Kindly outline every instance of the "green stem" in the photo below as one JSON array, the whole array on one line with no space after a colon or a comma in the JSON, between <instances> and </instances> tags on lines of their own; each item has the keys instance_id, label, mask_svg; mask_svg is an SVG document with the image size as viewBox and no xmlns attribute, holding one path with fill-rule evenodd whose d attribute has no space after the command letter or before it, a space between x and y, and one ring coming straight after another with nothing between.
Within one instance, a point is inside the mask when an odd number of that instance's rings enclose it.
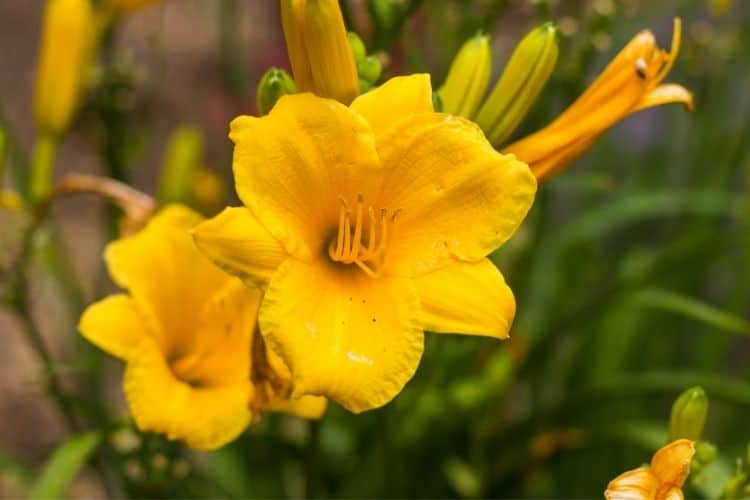
<instances>
[{"instance_id":1,"label":"green stem","mask_svg":"<svg viewBox=\"0 0 750 500\"><path fill-rule=\"evenodd\" d=\"M57 138L51 136L47 134L42 134L38 139L35 148L32 162L29 189L32 200L39 200L49 193L52 185L52 179L55 160L58 144Z\"/></svg>"}]
</instances>

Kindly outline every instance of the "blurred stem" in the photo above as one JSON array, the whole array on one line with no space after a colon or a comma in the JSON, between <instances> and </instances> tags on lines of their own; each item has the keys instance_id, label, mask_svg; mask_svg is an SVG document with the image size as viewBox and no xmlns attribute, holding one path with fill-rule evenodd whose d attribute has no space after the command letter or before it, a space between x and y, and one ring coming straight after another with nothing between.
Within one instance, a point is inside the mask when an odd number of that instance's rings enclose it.
<instances>
[{"instance_id":1,"label":"blurred stem","mask_svg":"<svg viewBox=\"0 0 750 500\"><path fill-rule=\"evenodd\" d=\"M23 262L17 268L17 291L15 303L15 307L24 325L23 329L28 343L42 364L50 392L65 420L70 432L78 432L80 428L74 412L72 403L65 394L58 375L55 369L52 357L34 320L29 297L29 285L26 273L26 256ZM25 257L30 247L31 234L28 234L24 252ZM32 228L28 233L34 233Z\"/></svg>"},{"instance_id":2,"label":"blurred stem","mask_svg":"<svg viewBox=\"0 0 750 500\"><path fill-rule=\"evenodd\" d=\"M31 168L31 173L29 189L32 200L38 200L44 197L48 193L51 188L54 165L58 146L58 139L48 134L41 134L36 142Z\"/></svg>"},{"instance_id":3,"label":"blurred stem","mask_svg":"<svg viewBox=\"0 0 750 500\"><path fill-rule=\"evenodd\" d=\"M239 10L237 0L223 0L219 6L219 23L221 64L223 77L230 92L239 102L243 103L247 100L248 90L246 67L245 62L241 52L240 25L241 16Z\"/></svg>"},{"instance_id":4,"label":"blurred stem","mask_svg":"<svg viewBox=\"0 0 750 500\"><path fill-rule=\"evenodd\" d=\"M306 466L305 474L306 478L305 485L306 490L305 494L305 498L317 498L321 497L319 474L317 464L319 459L320 421L310 421L310 433L305 456Z\"/></svg>"},{"instance_id":5,"label":"blurred stem","mask_svg":"<svg viewBox=\"0 0 750 500\"><path fill-rule=\"evenodd\" d=\"M348 0L342 0L340 3L342 13L345 24L348 31L356 31L356 27L354 23L353 17L351 13L351 9Z\"/></svg>"}]
</instances>

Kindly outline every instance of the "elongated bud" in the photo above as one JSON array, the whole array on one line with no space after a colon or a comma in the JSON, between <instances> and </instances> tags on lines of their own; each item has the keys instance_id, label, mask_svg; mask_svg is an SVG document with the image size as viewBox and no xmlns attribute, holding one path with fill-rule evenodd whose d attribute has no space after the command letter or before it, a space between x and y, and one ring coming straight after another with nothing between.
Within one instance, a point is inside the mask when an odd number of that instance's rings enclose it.
<instances>
[{"instance_id":1,"label":"elongated bud","mask_svg":"<svg viewBox=\"0 0 750 500\"><path fill-rule=\"evenodd\" d=\"M296 93L297 89L294 81L290 75L282 69L275 68L271 68L262 77L257 89L256 100L258 112L261 116L269 113L276 103L282 96Z\"/></svg>"},{"instance_id":2,"label":"elongated bud","mask_svg":"<svg viewBox=\"0 0 750 500\"><path fill-rule=\"evenodd\" d=\"M45 8L42 29L34 106L36 123L39 132L43 134L59 135L66 129L78 104L90 57L95 27L90 0L49 0Z\"/></svg>"},{"instance_id":3,"label":"elongated bud","mask_svg":"<svg viewBox=\"0 0 750 500\"><path fill-rule=\"evenodd\" d=\"M708 412L709 402L704 390L701 387L697 386L687 390L681 394L672 406L669 429L669 440L686 439L696 441L700 439Z\"/></svg>"},{"instance_id":4,"label":"elongated bud","mask_svg":"<svg viewBox=\"0 0 750 500\"><path fill-rule=\"evenodd\" d=\"M534 103L546 84L555 66L558 55L558 31L553 23L547 23L530 32L516 47L499 81L477 115L476 121L485 132L491 143L497 146L501 144L513 133Z\"/></svg>"},{"instance_id":5,"label":"elongated bud","mask_svg":"<svg viewBox=\"0 0 750 500\"><path fill-rule=\"evenodd\" d=\"M481 33L474 36L463 45L453 60L444 84L438 91L442 101L444 112L472 119L486 94L489 85L492 72L492 55L490 37Z\"/></svg>"},{"instance_id":6,"label":"elongated bud","mask_svg":"<svg viewBox=\"0 0 750 500\"><path fill-rule=\"evenodd\" d=\"M338 0L281 0L282 20L287 47L295 81L301 92L312 92L322 97L332 98L348 105L359 93L359 81L353 54L351 50Z\"/></svg>"},{"instance_id":7,"label":"elongated bud","mask_svg":"<svg viewBox=\"0 0 750 500\"><path fill-rule=\"evenodd\" d=\"M168 143L160 176L158 194L158 201L163 205L171 203L182 203L189 204L191 200L192 183L194 174L199 168L203 159L204 143L202 134L197 127L190 125L182 125L173 132Z\"/></svg>"}]
</instances>

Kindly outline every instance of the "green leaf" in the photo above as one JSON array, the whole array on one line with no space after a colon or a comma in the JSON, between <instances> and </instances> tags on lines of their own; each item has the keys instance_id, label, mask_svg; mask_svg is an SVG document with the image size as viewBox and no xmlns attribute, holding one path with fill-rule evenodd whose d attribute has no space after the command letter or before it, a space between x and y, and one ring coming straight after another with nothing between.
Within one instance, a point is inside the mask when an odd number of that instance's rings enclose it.
<instances>
[{"instance_id":1,"label":"green leaf","mask_svg":"<svg viewBox=\"0 0 750 500\"><path fill-rule=\"evenodd\" d=\"M638 303L648 307L656 308L686 316L731 333L747 336L750 336L750 323L738 317L698 300L670 291L658 289L647 289L637 294L635 299Z\"/></svg>"},{"instance_id":2,"label":"green leaf","mask_svg":"<svg viewBox=\"0 0 750 500\"><path fill-rule=\"evenodd\" d=\"M56 448L46 465L41 476L29 495L29 500L60 498L64 497L67 489L85 465L101 441L101 434L97 432L91 432L72 437Z\"/></svg>"}]
</instances>

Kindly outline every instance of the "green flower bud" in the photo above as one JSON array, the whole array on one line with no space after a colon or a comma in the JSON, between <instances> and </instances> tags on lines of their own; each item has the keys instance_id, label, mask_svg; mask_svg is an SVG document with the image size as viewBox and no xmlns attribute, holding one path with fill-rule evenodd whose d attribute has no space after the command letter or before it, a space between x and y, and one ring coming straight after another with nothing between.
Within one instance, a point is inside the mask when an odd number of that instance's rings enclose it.
<instances>
[{"instance_id":1,"label":"green flower bud","mask_svg":"<svg viewBox=\"0 0 750 500\"><path fill-rule=\"evenodd\" d=\"M716 458L717 454L717 447L713 444L709 442L705 441L701 441L696 444L696 451L694 463L699 463L702 465L707 465L711 463Z\"/></svg>"},{"instance_id":2,"label":"green flower bud","mask_svg":"<svg viewBox=\"0 0 750 500\"><path fill-rule=\"evenodd\" d=\"M382 74L383 69L381 61L376 56L367 56L357 65L360 78L373 85L378 81Z\"/></svg>"},{"instance_id":3,"label":"green flower bud","mask_svg":"<svg viewBox=\"0 0 750 500\"><path fill-rule=\"evenodd\" d=\"M453 60L444 84L438 92L442 100L444 112L472 119L487 91L492 71L492 54L489 36L480 33L474 36L463 45Z\"/></svg>"},{"instance_id":4,"label":"green flower bud","mask_svg":"<svg viewBox=\"0 0 750 500\"><path fill-rule=\"evenodd\" d=\"M500 79L480 110L475 121L482 128L493 145L499 146L513 133L535 102L551 75L558 57L558 31L555 25L549 22L531 31L517 46L511 56Z\"/></svg>"},{"instance_id":5,"label":"green flower bud","mask_svg":"<svg viewBox=\"0 0 750 500\"><path fill-rule=\"evenodd\" d=\"M297 89L294 81L290 75L284 70L276 68L271 68L262 77L257 89L256 100L258 112L261 116L269 113L279 99L285 95L296 93Z\"/></svg>"},{"instance_id":6,"label":"green flower bud","mask_svg":"<svg viewBox=\"0 0 750 500\"><path fill-rule=\"evenodd\" d=\"M192 125L182 125L172 133L168 143L159 180L158 199L161 204L176 203L183 203L187 204L191 203L192 179L195 172L200 167L203 160L204 143L203 136L198 128Z\"/></svg>"},{"instance_id":7,"label":"green flower bud","mask_svg":"<svg viewBox=\"0 0 750 500\"><path fill-rule=\"evenodd\" d=\"M366 48L361 38L354 32L348 32L347 34L349 43L354 57L355 63L358 64L367 57Z\"/></svg>"},{"instance_id":8,"label":"green flower bud","mask_svg":"<svg viewBox=\"0 0 750 500\"><path fill-rule=\"evenodd\" d=\"M687 390L678 397L672 407L670 419L669 432L669 440L686 439L697 441L700 439L704 427L709 405L709 401L704 391L701 387L697 386Z\"/></svg>"}]
</instances>

